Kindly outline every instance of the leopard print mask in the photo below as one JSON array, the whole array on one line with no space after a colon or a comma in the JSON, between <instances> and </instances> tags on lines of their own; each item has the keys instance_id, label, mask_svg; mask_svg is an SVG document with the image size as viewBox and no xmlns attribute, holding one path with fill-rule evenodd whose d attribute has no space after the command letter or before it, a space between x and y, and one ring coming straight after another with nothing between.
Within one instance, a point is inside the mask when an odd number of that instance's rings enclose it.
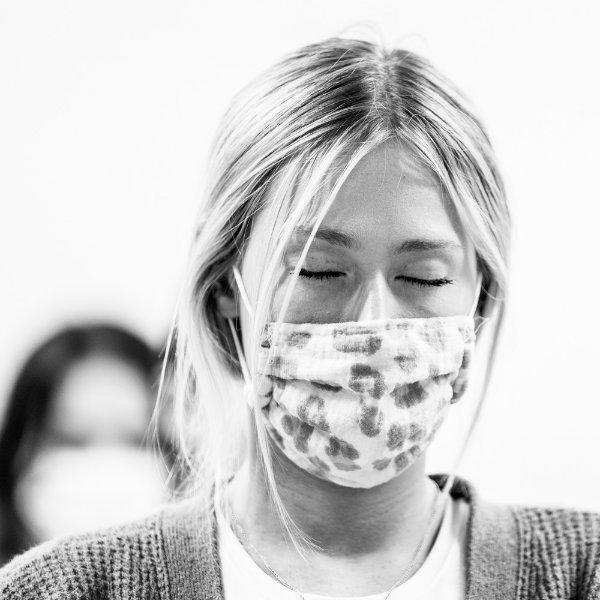
<instances>
[{"instance_id":1,"label":"leopard print mask","mask_svg":"<svg viewBox=\"0 0 600 600\"><path fill-rule=\"evenodd\" d=\"M287 457L300 467L320 478L348 487L370 487L386 482L407 468L427 447L442 423L449 404L457 401L464 392L474 344L473 319L465 316L402 319L326 324L281 324L275 333L273 324L269 324L262 342L259 372L263 377L260 391L265 400L262 414L269 434Z\"/></svg>"},{"instance_id":2,"label":"leopard print mask","mask_svg":"<svg viewBox=\"0 0 600 600\"><path fill-rule=\"evenodd\" d=\"M255 389L264 424L271 438L292 462L319 478L347 487L368 488L387 482L410 466L429 445L442 423L449 405L457 401L465 391L475 342L474 321L475 301L470 315L424 318L403 318L339 323L267 324L261 343L258 368L259 382Z\"/></svg>"}]
</instances>

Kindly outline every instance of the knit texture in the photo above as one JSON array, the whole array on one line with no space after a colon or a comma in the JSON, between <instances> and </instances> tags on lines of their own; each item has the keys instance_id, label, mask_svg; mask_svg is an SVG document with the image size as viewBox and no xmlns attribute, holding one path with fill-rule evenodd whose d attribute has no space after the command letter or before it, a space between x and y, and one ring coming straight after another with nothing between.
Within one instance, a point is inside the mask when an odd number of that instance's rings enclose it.
<instances>
[{"instance_id":1,"label":"knit texture","mask_svg":"<svg viewBox=\"0 0 600 600\"><path fill-rule=\"evenodd\" d=\"M222 600L222 593L214 511L202 509L198 501L188 500L167 506L144 519L92 533L67 537L42 544L16 557L0 570L0 599L12 600ZM545 599L600 599L600 515L576 511L498 505L484 502L463 479L453 485L452 496L466 499L471 505L467 544L467 600ZM444 476L434 477L441 486Z\"/></svg>"}]
</instances>

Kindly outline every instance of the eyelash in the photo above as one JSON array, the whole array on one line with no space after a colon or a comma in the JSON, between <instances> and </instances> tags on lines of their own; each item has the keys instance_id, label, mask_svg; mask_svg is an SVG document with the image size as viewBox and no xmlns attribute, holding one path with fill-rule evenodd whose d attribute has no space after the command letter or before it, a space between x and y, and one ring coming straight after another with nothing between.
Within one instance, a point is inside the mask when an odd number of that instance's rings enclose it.
<instances>
[{"instance_id":1,"label":"eyelash","mask_svg":"<svg viewBox=\"0 0 600 600\"><path fill-rule=\"evenodd\" d=\"M454 281L446 278L441 278L429 280L414 278L412 277L402 276L397 278L415 285L430 287L439 287L454 283ZM301 268L299 275L303 277L321 280L323 280L335 278L343 274L342 272L332 271L322 271L312 272Z\"/></svg>"},{"instance_id":2,"label":"eyelash","mask_svg":"<svg viewBox=\"0 0 600 600\"><path fill-rule=\"evenodd\" d=\"M335 278L343 274L342 272L332 271L318 271L314 272L308 271L304 269L300 269L299 275L303 277L321 280Z\"/></svg>"},{"instance_id":3,"label":"eyelash","mask_svg":"<svg viewBox=\"0 0 600 600\"><path fill-rule=\"evenodd\" d=\"M403 276L399 278L413 284L422 286L435 287L439 287L450 284L455 283L451 280L446 278L440 278L436 279L428 280L419 279L410 277Z\"/></svg>"}]
</instances>

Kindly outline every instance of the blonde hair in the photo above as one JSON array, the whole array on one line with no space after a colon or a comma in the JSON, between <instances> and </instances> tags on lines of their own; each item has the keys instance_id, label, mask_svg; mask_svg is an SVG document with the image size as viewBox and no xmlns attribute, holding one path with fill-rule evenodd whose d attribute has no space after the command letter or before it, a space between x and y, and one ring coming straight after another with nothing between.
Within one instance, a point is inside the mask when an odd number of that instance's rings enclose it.
<instances>
[{"instance_id":1,"label":"blonde hair","mask_svg":"<svg viewBox=\"0 0 600 600\"><path fill-rule=\"evenodd\" d=\"M216 306L220 294L234 294L231 278L232 267L240 264L256 215L264 212L272 236L261 245L259 293L255 301L252 334L246 353L250 371L255 376L259 336L270 315L271 301L278 282L281 257L295 227L309 223L313 230L285 294L278 320L283 320L294 283L315 232L347 175L367 152L390 139L404 144L439 180L450 203L475 248L484 288L477 314L489 318L493 341L489 349L487 384L500 327L506 290L510 219L504 191L488 136L463 95L425 59L408 50L388 50L365 40L333 38L304 47L284 58L239 92L222 121L214 143L207 173L207 186L197 222L187 278L184 283L176 318L176 374L175 413L183 468L188 472L187 494L209 492L240 465L248 448L250 428L254 427L272 502L289 533L297 533L277 493L265 430L256 408L253 423L241 394L241 371L231 330Z\"/></svg>"}]
</instances>

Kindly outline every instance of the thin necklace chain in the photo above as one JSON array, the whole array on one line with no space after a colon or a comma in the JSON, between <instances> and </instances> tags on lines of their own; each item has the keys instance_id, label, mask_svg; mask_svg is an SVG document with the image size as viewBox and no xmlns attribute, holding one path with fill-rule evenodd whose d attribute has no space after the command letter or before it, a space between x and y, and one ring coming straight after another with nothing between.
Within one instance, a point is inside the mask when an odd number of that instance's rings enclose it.
<instances>
[{"instance_id":1,"label":"thin necklace chain","mask_svg":"<svg viewBox=\"0 0 600 600\"><path fill-rule=\"evenodd\" d=\"M438 489L429 520L428 520L425 533L415 551L411 560L408 564L402 571L400 576L387 591L382 600L388 600L394 589L406 581L410 575L414 566L418 559L422 551L429 536L430 531L436 527L437 518L440 514L440 508L444 503L444 495ZM253 551L261 560L265 567L279 583L294 593L302 600L306 600L303 594L286 581L271 567L263 556L250 541L247 534L241 525L237 517L229 505L229 513L233 521L234 528L238 535Z\"/></svg>"}]
</instances>

